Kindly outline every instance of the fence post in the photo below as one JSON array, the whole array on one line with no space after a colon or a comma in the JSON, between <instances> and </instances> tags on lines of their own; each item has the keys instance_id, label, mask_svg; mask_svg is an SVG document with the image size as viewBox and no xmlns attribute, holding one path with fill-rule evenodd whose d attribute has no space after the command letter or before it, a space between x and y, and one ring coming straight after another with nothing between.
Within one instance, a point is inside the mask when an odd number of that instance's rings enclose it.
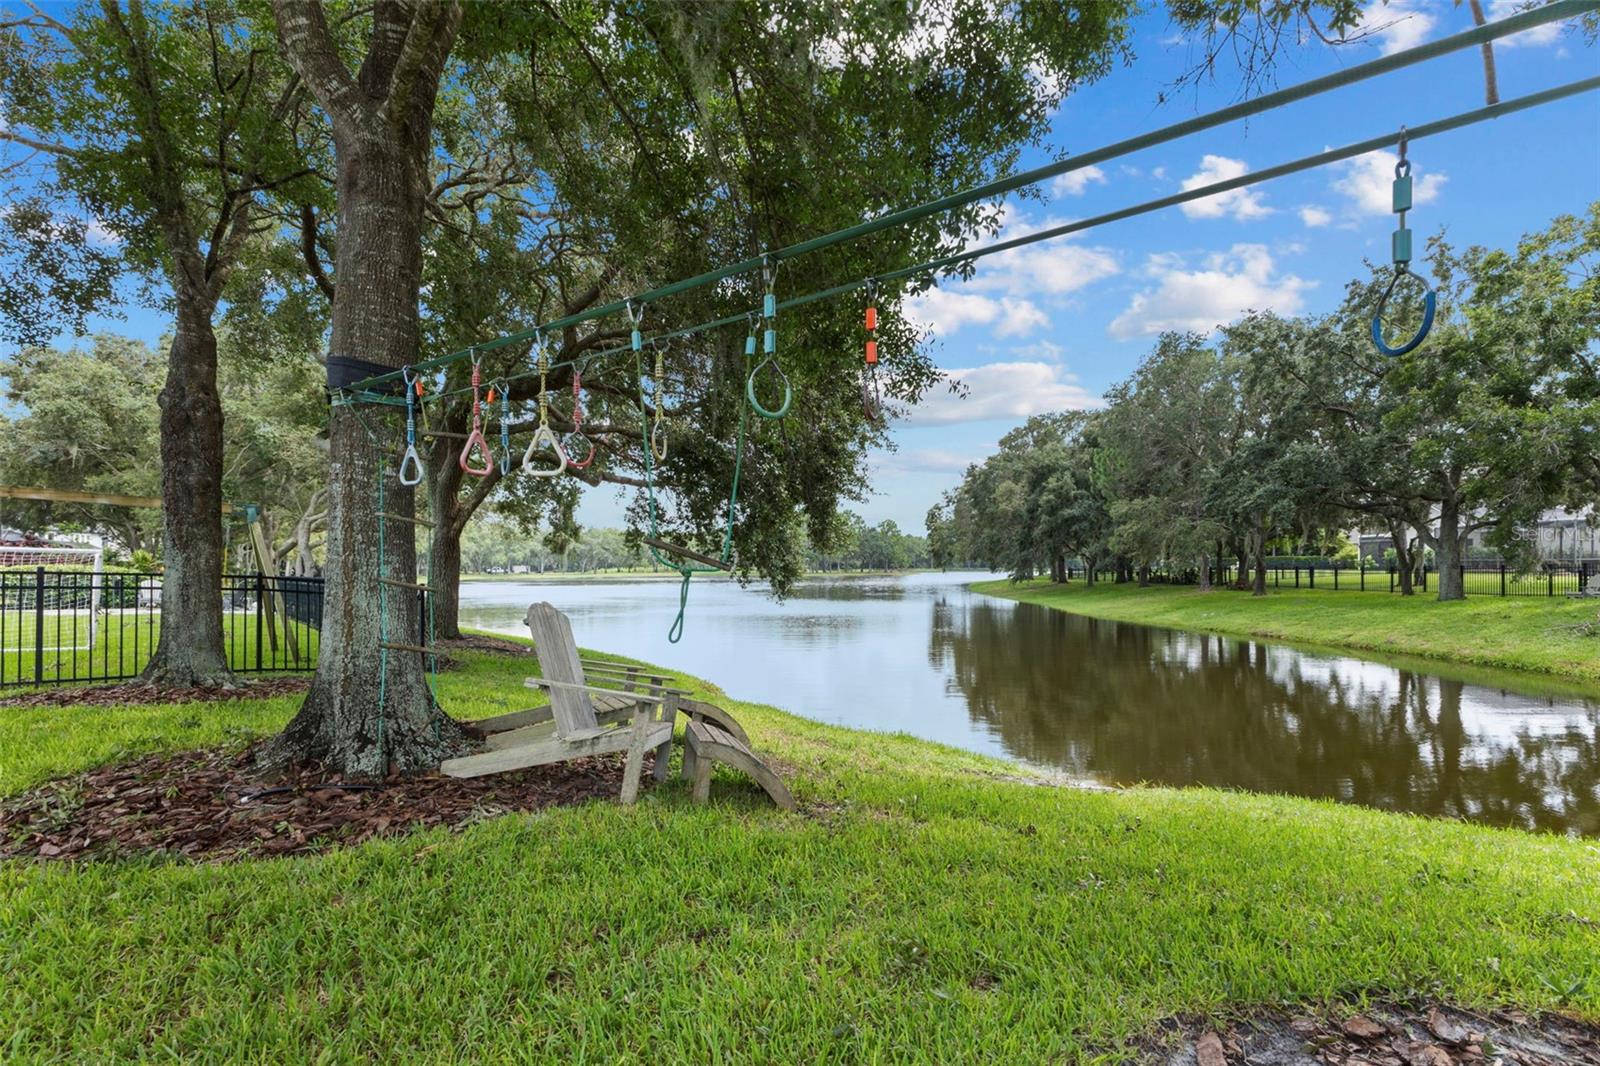
<instances>
[{"instance_id":1,"label":"fence post","mask_svg":"<svg viewBox=\"0 0 1600 1066\"><path fill-rule=\"evenodd\" d=\"M43 684L44 660L43 652L44 636L44 605L46 569L41 566L36 569L35 586L35 684Z\"/></svg>"},{"instance_id":2,"label":"fence post","mask_svg":"<svg viewBox=\"0 0 1600 1066\"><path fill-rule=\"evenodd\" d=\"M1394 591L1396 572L1396 568L1394 564L1389 565L1389 591L1392 595Z\"/></svg>"},{"instance_id":3,"label":"fence post","mask_svg":"<svg viewBox=\"0 0 1600 1066\"><path fill-rule=\"evenodd\" d=\"M1339 570L1336 565L1333 569L1333 586L1335 591L1337 591L1339 586Z\"/></svg>"},{"instance_id":4,"label":"fence post","mask_svg":"<svg viewBox=\"0 0 1600 1066\"><path fill-rule=\"evenodd\" d=\"M1294 586L1297 590L1300 586L1300 568L1296 564L1293 569L1294 571Z\"/></svg>"},{"instance_id":5,"label":"fence post","mask_svg":"<svg viewBox=\"0 0 1600 1066\"><path fill-rule=\"evenodd\" d=\"M1308 583L1308 588L1315 589L1315 578L1316 568L1314 564L1307 567Z\"/></svg>"},{"instance_id":6,"label":"fence post","mask_svg":"<svg viewBox=\"0 0 1600 1066\"><path fill-rule=\"evenodd\" d=\"M1554 581L1554 577L1555 571L1553 566L1547 569L1548 581L1548 595L1553 598L1555 594Z\"/></svg>"},{"instance_id":7,"label":"fence post","mask_svg":"<svg viewBox=\"0 0 1600 1066\"><path fill-rule=\"evenodd\" d=\"M1464 596L1466 592L1465 585L1465 575L1466 571L1465 564L1458 564L1458 575L1460 579L1460 586Z\"/></svg>"},{"instance_id":8,"label":"fence post","mask_svg":"<svg viewBox=\"0 0 1600 1066\"><path fill-rule=\"evenodd\" d=\"M263 573L258 569L255 579L255 670L261 670L262 665L264 604L265 590L265 582Z\"/></svg>"},{"instance_id":9,"label":"fence post","mask_svg":"<svg viewBox=\"0 0 1600 1066\"><path fill-rule=\"evenodd\" d=\"M1506 580L1506 568L1503 560L1499 565L1500 587L1500 593L1501 597L1505 597L1507 593Z\"/></svg>"}]
</instances>

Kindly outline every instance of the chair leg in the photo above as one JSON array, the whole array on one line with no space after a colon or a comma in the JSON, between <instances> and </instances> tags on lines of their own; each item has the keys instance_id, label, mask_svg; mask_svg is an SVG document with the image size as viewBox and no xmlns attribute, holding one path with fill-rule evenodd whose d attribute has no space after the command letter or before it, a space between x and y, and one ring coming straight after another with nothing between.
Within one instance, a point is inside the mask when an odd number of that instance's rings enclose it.
<instances>
[{"instance_id":1,"label":"chair leg","mask_svg":"<svg viewBox=\"0 0 1600 1066\"><path fill-rule=\"evenodd\" d=\"M686 731L680 775L687 780L693 780L694 772L698 757L694 745L689 739Z\"/></svg>"},{"instance_id":2,"label":"chair leg","mask_svg":"<svg viewBox=\"0 0 1600 1066\"><path fill-rule=\"evenodd\" d=\"M668 738L656 749L652 775L655 782L660 783L667 779L672 745L672 737L669 732ZM674 726L677 713L677 697L668 697L663 707L663 718L670 726Z\"/></svg>"},{"instance_id":3,"label":"chair leg","mask_svg":"<svg viewBox=\"0 0 1600 1066\"><path fill-rule=\"evenodd\" d=\"M695 764L692 791L692 801L697 804L703 804L708 801L712 766L712 760L704 757L698 757Z\"/></svg>"},{"instance_id":4,"label":"chair leg","mask_svg":"<svg viewBox=\"0 0 1600 1066\"><path fill-rule=\"evenodd\" d=\"M635 710L633 725L633 737L626 757L624 777L619 801L624 805L630 805L636 801L639 791L643 757L645 749L644 743L650 719L650 715L645 705L641 704Z\"/></svg>"}]
</instances>

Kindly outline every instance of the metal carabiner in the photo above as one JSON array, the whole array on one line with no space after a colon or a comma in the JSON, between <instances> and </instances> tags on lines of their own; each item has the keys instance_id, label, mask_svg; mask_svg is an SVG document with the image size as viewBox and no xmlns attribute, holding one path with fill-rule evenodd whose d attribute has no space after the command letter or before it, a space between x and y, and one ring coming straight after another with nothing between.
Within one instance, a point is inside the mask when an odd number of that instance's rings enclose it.
<instances>
[{"instance_id":1,"label":"metal carabiner","mask_svg":"<svg viewBox=\"0 0 1600 1066\"><path fill-rule=\"evenodd\" d=\"M491 400L498 390L500 403L499 409L500 455L498 462L500 472L503 477L511 475L513 460L510 444L510 415L509 384L503 377L491 383L490 388Z\"/></svg>"},{"instance_id":2,"label":"metal carabiner","mask_svg":"<svg viewBox=\"0 0 1600 1066\"><path fill-rule=\"evenodd\" d=\"M416 397L420 391L420 381L409 365L402 367L402 379L406 394L407 423L406 428L406 449L399 467L398 478L401 484L407 487L413 487L420 483L424 476L424 469L415 446L416 429L415 416Z\"/></svg>"}]
</instances>

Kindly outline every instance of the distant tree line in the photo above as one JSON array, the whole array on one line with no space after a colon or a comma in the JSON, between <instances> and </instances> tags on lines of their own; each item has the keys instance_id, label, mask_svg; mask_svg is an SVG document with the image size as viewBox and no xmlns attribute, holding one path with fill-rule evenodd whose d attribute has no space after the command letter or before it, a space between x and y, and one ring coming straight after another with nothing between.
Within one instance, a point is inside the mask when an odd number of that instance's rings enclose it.
<instances>
[{"instance_id":1,"label":"distant tree line","mask_svg":"<svg viewBox=\"0 0 1600 1066\"><path fill-rule=\"evenodd\" d=\"M1043 572L1065 581L1069 558L1120 581L1143 580L1157 567L1190 572L1206 588L1219 566L1236 565L1239 579L1264 596L1268 555L1275 549L1319 553L1355 527L1388 535L1405 595L1425 551L1437 561L1440 600L1464 597L1459 567L1474 533L1518 564L1532 565L1532 529L1542 511L1561 504L1575 511L1600 499L1600 206L1598 202L1582 217L1562 217L1510 250L1453 249L1440 237L1429 242L1429 258L1439 295L1439 319L1424 345L1392 361L1375 353L1368 330L1386 277L1350 283L1339 310L1323 318L1250 314L1211 341L1198 334L1165 333L1131 378L1108 390L1104 409L1037 416L1004 437L996 454L972 468L927 516L928 542L938 565L974 559L1023 580ZM1415 328L1415 297L1389 318L1391 331Z\"/></svg>"},{"instance_id":2,"label":"distant tree line","mask_svg":"<svg viewBox=\"0 0 1600 1066\"><path fill-rule=\"evenodd\" d=\"M493 511L467 527L461 541L461 569L467 573L617 572L658 569L648 550L630 538L625 529L595 528L543 535ZM901 532L891 519L870 527L853 512L840 512L832 526L830 544L825 551L808 542L801 553L810 571L900 570L931 566L926 537ZM804 537L803 527L796 526L795 535Z\"/></svg>"}]
</instances>

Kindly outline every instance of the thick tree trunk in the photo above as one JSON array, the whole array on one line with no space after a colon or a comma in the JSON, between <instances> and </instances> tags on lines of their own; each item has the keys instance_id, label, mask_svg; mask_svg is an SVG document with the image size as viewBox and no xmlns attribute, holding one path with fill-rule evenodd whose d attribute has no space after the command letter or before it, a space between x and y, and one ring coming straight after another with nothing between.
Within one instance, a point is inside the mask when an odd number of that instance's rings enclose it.
<instances>
[{"instance_id":1,"label":"thick tree trunk","mask_svg":"<svg viewBox=\"0 0 1600 1066\"><path fill-rule=\"evenodd\" d=\"M1247 549L1252 553L1255 564L1253 581L1251 587L1252 597L1263 597L1267 595L1266 537L1265 530L1259 530L1250 537ZM1244 562L1241 558L1241 579L1244 573Z\"/></svg>"},{"instance_id":2,"label":"thick tree trunk","mask_svg":"<svg viewBox=\"0 0 1600 1066\"><path fill-rule=\"evenodd\" d=\"M317 673L301 710L265 756L269 760L318 761L345 774L370 777L429 769L463 745L464 731L433 704L420 654L379 643L417 644L419 628L416 597L408 590L381 585L379 579L416 580L415 526L403 519L414 516L414 491L401 485L395 473L403 443L399 423L380 408L361 411L338 405L331 410L326 600ZM331 353L398 367L417 359L423 184L419 177L427 144L405 146L406 136L379 119L335 131L339 212L336 292L332 307ZM378 511L400 516L385 520L380 544Z\"/></svg>"},{"instance_id":3,"label":"thick tree trunk","mask_svg":"<svg viewBox=\"0 0 1600 1066\"><path fill-rule=\"evenodd\" d=\"M1208 592L1212 590L1212 581L1211 562L1209 556L1203 554L1198 557L1198 583L1200 591Z\"/></svg>"},{"instance_id":4,"label":"thick tree trunk","mask_svg":"<svg viewBox=\"0 0 1600 1066\"><path fill-rule=\"evenodd\" d=\"M1391 523L1390 532L1392 544L1396 555L1396 566L1400 595L1405 596L1414 595L1411 543L1405 532L1405 526L1401 524Z\"/></svg>"},{"instance_id":5,"label":"thick tree trunk","mask_svg":"<svg viewBox=\"0 0 1600 1066\"><path fill-rule=\"evenodd\" d=\"M1439 519L1439 530L1434 548L1438 572L1437 597L1440 602L1465 599L1464 585L1461 562L1460 509L1458 500L1452 496L1442 502Z\"/></svg>"},{"instance_id":6,"label":"thick tree trunk","mask_svg":"<svg viewBox=\"0 0 1600 1066\"><path fill-rule=\"evenodd\" d=\"M223 561L222 494L222 409L217 384L217 348L209 302L180 294L176 330L169 349L167 377L160 395L160 449L164 572L162 583L160 635L157 648L142 676L146 681L173 686L227 686L235 682L227 660L223 635L221 578Z\"/></svg>"},{"instance_id":7,"label":"thick tree trunk","mask_svg":"<svg viewBox=\"0 0 1600 1066\"><path fill-rule=\"evenodd\" d=\"M460 580L462 559L460 535L446 535L437 528L433 531L429 574L428 578L433 599L433 615L432 622L436 639L458 639L461 635L459 624Z\"/></svg>"}]
</instances>

